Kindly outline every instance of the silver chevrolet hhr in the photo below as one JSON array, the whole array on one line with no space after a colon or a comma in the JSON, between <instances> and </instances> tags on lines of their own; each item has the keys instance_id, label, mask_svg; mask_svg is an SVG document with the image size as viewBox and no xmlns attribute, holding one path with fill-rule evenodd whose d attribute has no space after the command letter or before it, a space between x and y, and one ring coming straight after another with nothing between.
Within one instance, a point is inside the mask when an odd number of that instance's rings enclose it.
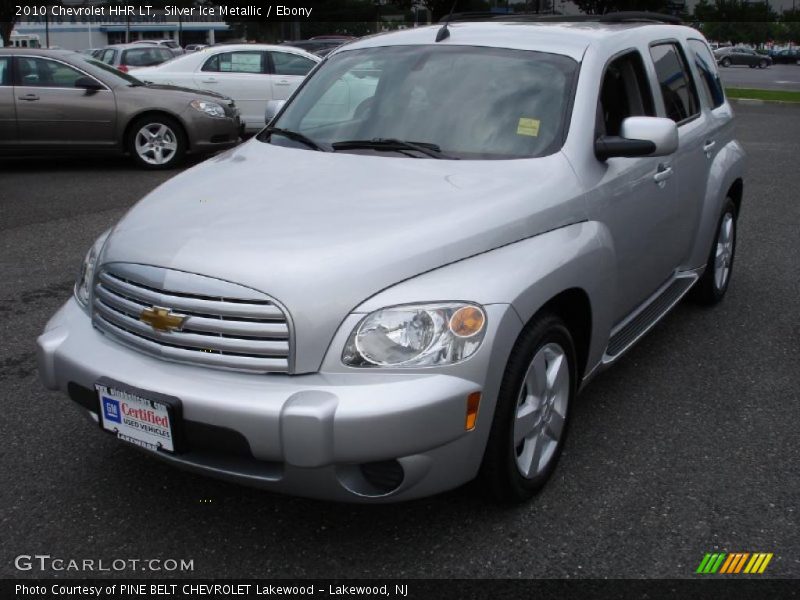
<instances>
[{"instance_id":1,"label":"silver chevrolet hhr","mask_svg":"<svg viewBox=\"0 0 800 600\"><path fill-rule=\"evenodd\" d=\"M619 13L580 23L546 23L511 17L475 22L454 17L446 24L365 38L333 51L254 140L176 176L140 201L89 249L72 296L47 325L38 341L40 373L46 387L66 392L101 430L179 467L279 492L343 501L378 502L405 500L447 490L474 479L502 500L525 500L543 485L556 466L577 392L600 370L612 364L689 292L702 303L720 302L729 287L743 187L744 156L709 46L698 31L649 16Z\"/></svg>"}]
</instances>

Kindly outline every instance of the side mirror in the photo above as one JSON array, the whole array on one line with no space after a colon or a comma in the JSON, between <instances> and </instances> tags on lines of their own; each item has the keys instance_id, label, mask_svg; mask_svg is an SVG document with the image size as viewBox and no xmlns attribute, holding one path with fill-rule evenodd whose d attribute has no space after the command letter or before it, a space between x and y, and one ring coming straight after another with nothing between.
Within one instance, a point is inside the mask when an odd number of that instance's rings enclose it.
<instances>
[{"instance_id":1,"label":"side mirror","mask_svg":"<svg viewBox=\"0 0 800 600\"><path fill-rule=\"evenodd\" d=\"M84 76L75 80L74 87L79 88L85 89L91 91L97 91L103 89L103 85L91 77Z\"/></svg>"},{"instance_id":2,"label":"side mirror","mask_svg":"<svg viewBox=\"0 0 800 600\"><path fill-rule=\"evenodd\" d=\"M674 153L678 147L678 136L677 125L671 119L654 117L628 117L622 121L620 136L602 136L595 141L595 154L599 160L603 161L609 158L616 157L665 156Z\"/></svg>"},{"instance_id":3,"label":"side mirror","mask_svg":"<svg viewBox=\"0 0 800 600\"><path fill-rule=\"evenodd\" d=\"M285 100L270 100L267 104L265 112L265 124L269 125L274 118L283 107L285 104Z\"/></svg>"}]
</instances>

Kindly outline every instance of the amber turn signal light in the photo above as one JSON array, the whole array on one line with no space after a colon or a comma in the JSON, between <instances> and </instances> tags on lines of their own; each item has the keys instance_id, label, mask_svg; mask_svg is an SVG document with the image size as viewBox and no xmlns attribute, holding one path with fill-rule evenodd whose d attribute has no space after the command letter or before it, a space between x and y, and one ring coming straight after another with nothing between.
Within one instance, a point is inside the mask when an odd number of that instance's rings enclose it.
<instances>
[{"instance_id":1,"label":"amber turn signal light","mask_svg":"<svg viewBox=\"0 0 800 600\"><path fill-rule=\"evenodd\" d=\"M481 392L472 392L467 399L467 404L465 426L465 430L470 431L474 429L476 425L477 418L481 396Z\"/></svg>"},{"instance_id":2,"label":"amber turn signal light","mask_svg":"<svg viewBox=\"0 0 800 600\"><path fill-rule=\"evenodd\" d=\"M476 307L472 306L466 306L457 310L452 316L449 323L450 329L456 336L463 337L470 337L480 332L483 328L486 320L483 311Z\"/></svg>"}]
</instances>

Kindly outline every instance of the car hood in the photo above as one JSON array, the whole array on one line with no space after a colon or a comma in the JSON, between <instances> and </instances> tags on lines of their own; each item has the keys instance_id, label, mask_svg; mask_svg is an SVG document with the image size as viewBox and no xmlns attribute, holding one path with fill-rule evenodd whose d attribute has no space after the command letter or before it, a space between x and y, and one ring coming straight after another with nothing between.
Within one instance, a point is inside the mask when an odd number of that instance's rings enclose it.
<instances>
[{"instance_id":1,"label":"car hood","mask_svg":"<svg viewBox=\"0 0 800 600\"><path fill-rule=\"evenodd\" d=\"M192 95L193 97L202 96L223 100L230 100L229 97L219 93L207 90L200 90L178 86L172 85L158 84L152 83L146 85L146 89L167 92L172 92ZM134 75L139 75L135 71Z\"/></svg>"},{"instance_id":2,"label":"car hood","mask_svg":"<svg viewBox=\"0 0 800 600\"><path fill-rule=\"evenodd\" d=\"M498 161L459 161L403 158L398 155L328 153L274 146L254 140L209 160L169 180L136 204L115 227L103 251L102 262L126 262L158 266L214 277L258 289L287 306L295 328L295 372L317 371L339 322L375 293L421 273L585 218L582 195L567 159L559 153L539 159Z\"/></svg>"}]
</instances>

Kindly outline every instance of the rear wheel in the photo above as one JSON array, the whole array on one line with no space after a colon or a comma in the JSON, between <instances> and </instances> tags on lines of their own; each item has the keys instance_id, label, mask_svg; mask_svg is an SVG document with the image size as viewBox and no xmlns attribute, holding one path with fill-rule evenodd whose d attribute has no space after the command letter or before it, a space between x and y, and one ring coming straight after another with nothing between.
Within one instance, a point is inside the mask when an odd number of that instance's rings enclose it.
<instances>
[{"instance_id":1,"label":"rear wheel","mask_svg":"<svg viewBox=\"0 0 800 600\"><path fill-rule=\"evenodd\" d=\"M725 58L721 61L721 65L724 67L728 67L731 66L731 62L730 58Z\"/></svg>"},{"instance_id":2,"label":"rear wheel","mask_svg":"<svg viewBox=\"0 0 800 600\"><path fill-rule=\"evenodd\" d=\"M175 167L183 160L186 150L187 143L182 127L172 118L160 115L140 117L131 127L128 143L128 151L140 165L150 169L167 169Z\"/></svg>"},{"instance_id":3,"label":"rear wheel","mask_svg":"<svg viewBox=\"0 0 800 600\"><path fill-rule=\"evenodd\" d=\"M692 289L692 297L701 304L712 305L716 304L724 298L731 278L736 246L736 232L737 218L736 207L733 201L728 198L723 209L722 214L718 222L716 235L710 252L705 271L700 279Z\"/></svg>"},{"instance_id":4,"label":"rear wheel","mask_svg":"<svg viewBox=\"0 0 800 600\"><path fill-rule=\"evenodd\" d=\"M577 376L574 344L570 333L563 321L554 315L544 313L529 324L520 337L510 357L501 386L491 430L480 474L481 481L496 499L505 502L519 502L529 499L544 485L554 470L562 450L569 420L569 410L577 389Z\"/></svg>"}]
</instances>

